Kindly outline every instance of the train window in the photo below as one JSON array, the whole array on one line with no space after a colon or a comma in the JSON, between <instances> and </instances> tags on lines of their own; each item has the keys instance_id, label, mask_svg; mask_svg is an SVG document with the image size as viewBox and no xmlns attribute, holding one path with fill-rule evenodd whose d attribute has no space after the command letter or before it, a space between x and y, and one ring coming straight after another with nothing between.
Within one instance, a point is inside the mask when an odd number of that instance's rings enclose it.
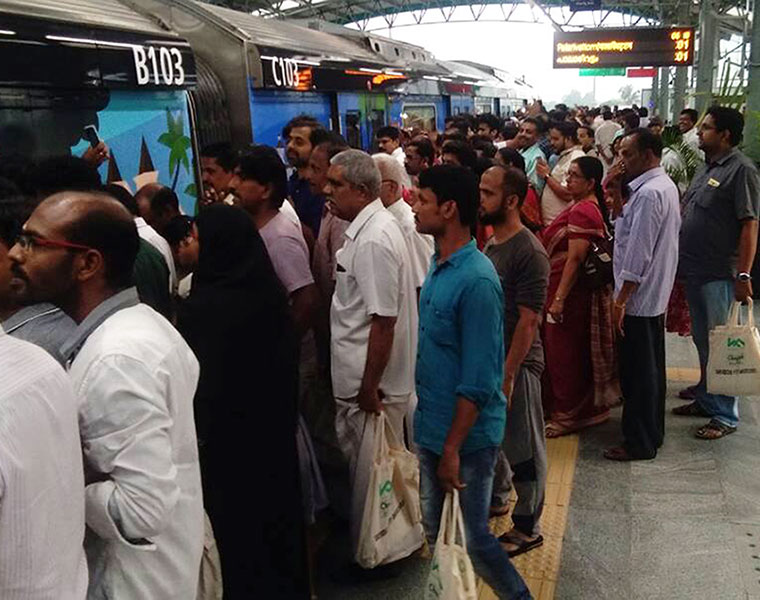
<instances>
[{"instance_id":1,"label":"train window","mask_svg":"<svg viewBox=\"0 0 760 600\"><path fill-rule=\"evenodd\" d=\"M479 114L488 113L492 112L492 107L490 102L478 102L475 107L476 113Z\"/></svg>"},{"instance_id":2,"label":"train window","mask_svg":"<svg viewBox=\"0 0 760 600\"><path fill-rule=\"evenodd\" d=\"M346 125L345 138L349 145L353 148L362 149L361 136L360 111L346 111L345 120Z\"/></svg>"},{"instance_id":3,"label":"train window","mask_svg":"<svg viewBox=\"0 0 760 600\"><path fill-rule=\"evenodd\" d=\"M400 52L398 48L394 48L396 56L400 56Z\"/></svg>"},{"instance_id":4,"label":"train window","mask_svg":"<svg viewBox=\"0 0 760 600\"><path fill-rule=\"evenodd\" d=\"M436 107L431 104L420 105L404 104L402 111L403 128L414 128L428 131L432 131L436 130Z\"/></svg>"}]
</instances>

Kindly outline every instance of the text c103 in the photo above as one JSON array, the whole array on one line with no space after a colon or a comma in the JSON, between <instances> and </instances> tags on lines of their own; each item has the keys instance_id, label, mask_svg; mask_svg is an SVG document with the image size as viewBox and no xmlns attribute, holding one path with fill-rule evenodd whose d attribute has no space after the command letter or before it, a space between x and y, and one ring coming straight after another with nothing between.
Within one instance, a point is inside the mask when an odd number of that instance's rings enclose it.
<instances>
[{"instance_id":1,"label":"text c103","mask_svg":"<svg viewBox=\"0 0 760 600\"><path fill-rule=\"evenodd\" d=\"M158 85L181 86L185 81L185 73L182 54L178 48L132 46L137 81L138 85Z\"/></svg>"},{"instance_id":2,"label":"text c103","mask_svg":"<svg viewBox=\"0 0 760 600\"><path fill-rule=\"evenodd\" d=\"M299 84L299 80L298 61L289 58L271 57L271 71L274 82L277 87L284 87L297 88Z\"/></svg>"}]
</instances>

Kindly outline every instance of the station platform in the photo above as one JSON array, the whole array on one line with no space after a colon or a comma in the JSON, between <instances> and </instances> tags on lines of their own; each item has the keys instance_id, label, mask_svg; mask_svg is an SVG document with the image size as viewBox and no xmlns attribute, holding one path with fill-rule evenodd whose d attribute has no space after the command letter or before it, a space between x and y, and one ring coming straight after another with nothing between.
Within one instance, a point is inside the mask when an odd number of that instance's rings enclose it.
<instances>
[{"instance_id":1,"label":"station platform","mask_svg":"<svg viewBox=\"0 0 760 600\"><path fill-rule=\"evenodd\" d=\"M542 521L544 546L513 560L537 600L760 600L760 405L751 399L740 401L740 426L736 433L714 442L695 439L694 432L706 419L673 416L669 409L684 402L676 397L679 390L697 381L699 375L696 351L690 339L667 334L668 390L665 443L655 460L616 464L602 458L602 450L619 442L621 408L615 409L609 422L574 435L548 441L549 465L546 506ZM321 600L362 600L367 599L418 600L423 598L429 563L424 556L413 556L399 564L395 577L374 582L340 583L328 573L347 556L347 538L339 533L328 538L319 555L317 591ZM491 520L492 528L499 534L512 526L509 516ZM481 582L478 600L496 600L494 593Z\"/></svg>"}]
</instances>

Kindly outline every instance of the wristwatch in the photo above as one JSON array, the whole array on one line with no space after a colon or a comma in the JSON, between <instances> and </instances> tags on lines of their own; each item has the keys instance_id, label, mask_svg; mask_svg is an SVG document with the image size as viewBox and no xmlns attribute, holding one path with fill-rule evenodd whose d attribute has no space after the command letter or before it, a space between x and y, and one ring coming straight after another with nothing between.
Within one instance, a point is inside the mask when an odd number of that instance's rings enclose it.
<instances>
[{"instance_id":1,"label":"wristwatch","mask_svg":"<svg viewBox=\"0 0 760 600\"><path fill-rule=\"evenodd\" d=\"M737 278L738 281L743 282L750 282L752 279L750 273L744 272L740 272L742 273L738 273Z\"/></svg>"}]
</instances>

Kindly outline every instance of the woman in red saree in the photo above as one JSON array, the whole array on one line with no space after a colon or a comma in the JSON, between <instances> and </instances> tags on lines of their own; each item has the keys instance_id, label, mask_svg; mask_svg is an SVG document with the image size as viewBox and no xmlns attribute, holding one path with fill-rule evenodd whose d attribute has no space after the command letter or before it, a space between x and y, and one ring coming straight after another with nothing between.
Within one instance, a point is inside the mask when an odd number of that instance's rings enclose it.
<instances>
[{"instance_id":1,"label":"woman in red saree","mask_svg":"<svg viewBox=\"0 0 760 600\"><path fill-rule=\"evenodd\" d=\"M543 232L543 241L550 258L551 268L548 292L548 307L543 333L546 361L543 385L547 437L557 437L603 422L609 418L609 408L619 402L620 397L611 310L612 284L592 291L579 277L592 241L602 239L609 224L601 185L603 170L600 161L593 157L582 157L573 161L568 172L567 187L574 200Z\"/></svg>"}]
</instances>

